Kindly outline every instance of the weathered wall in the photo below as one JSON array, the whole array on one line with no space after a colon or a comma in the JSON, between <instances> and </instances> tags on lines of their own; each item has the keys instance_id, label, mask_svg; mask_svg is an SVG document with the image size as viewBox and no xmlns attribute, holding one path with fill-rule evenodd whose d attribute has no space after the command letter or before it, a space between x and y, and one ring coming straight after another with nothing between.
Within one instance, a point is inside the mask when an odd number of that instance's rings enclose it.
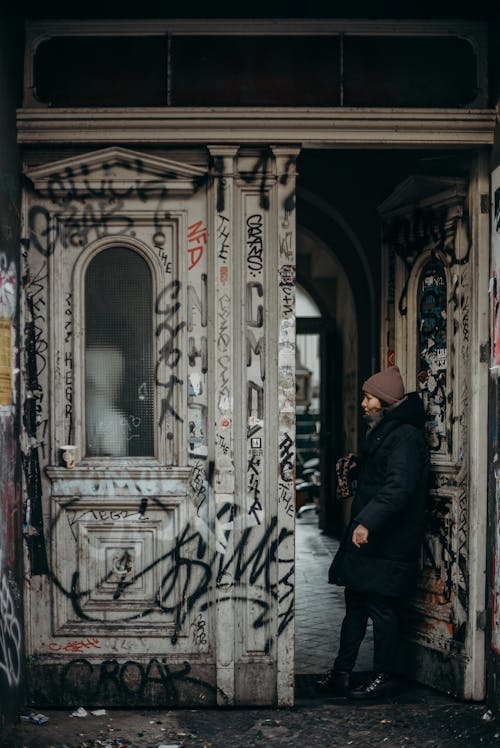
<instances>
[{"instance_id":1,"label":"weathered wall","mask_svg":"<svg viewBox=\"0 0 500 748\"><path fill-rule=\"evenodd\" d=\"M22 698L22 614L21 585L21 517L19 483L20 472L18 447L17 372L17 325L18 257L20 173L15 133L15 110L20 98L22 59L22 40L19 24L3 19L0 25L0 178L0 695L0 725L16 713Z\"/></svg>"}]
</instances>

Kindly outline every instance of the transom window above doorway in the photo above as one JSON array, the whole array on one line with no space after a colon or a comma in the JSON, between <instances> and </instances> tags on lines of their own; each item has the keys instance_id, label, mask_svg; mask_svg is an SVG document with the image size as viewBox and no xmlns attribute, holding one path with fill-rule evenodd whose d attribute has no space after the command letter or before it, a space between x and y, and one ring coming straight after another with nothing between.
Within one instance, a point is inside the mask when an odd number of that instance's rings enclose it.
<instances>
[{"instance_id":1,"label":"transom window above doorway","mask_svg":"<svg viewBox=\"0 0 500 748\"><path fill-rule=\"evenodd\" d=\"M487 55L485 26L479 23L451 22L388 22L278 19L273 21L157 21L139 22L113 21L35 22L28 27L27 71L25 106L82 107L306 107L481 107L487 105L487 85L484 73Z\"/></svg>"}]
</instances>

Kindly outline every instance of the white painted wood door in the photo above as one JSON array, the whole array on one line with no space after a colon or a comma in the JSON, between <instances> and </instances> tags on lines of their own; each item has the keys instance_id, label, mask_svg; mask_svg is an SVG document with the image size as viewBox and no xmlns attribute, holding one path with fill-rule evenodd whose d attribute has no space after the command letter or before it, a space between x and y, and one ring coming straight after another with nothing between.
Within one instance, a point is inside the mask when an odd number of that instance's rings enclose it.
<instances>
[{"instance_id":1,"label":"white painted wood door","mask_svg":"<svg viewBox=\"0 0 500 748\"><path fill-rule=\"evenodd\" d=\"M486 501L487 362L481 359L481 346L487 342L487 298L488 216L481 212L481 194L488 194L488 182L483 158L475 159L468 182L464 179L420 176L410 177L381 205L383 221L384 288L381 359L385 365L395 362L400 366L409 390L420 391L427 414L427 432L432 464L427 516L427 529L423 547L419 583L405 625L404 657L406 673L422 682L464 698L479 699L484 697L484 644Z\"/></svg>"},{"instance_id":2,"label":"white painted wood door","mask_svg":"<svg viewBox=\"0 0 500 748\"><path fill-rule=\"evenodd\" d=\"M293 664L294 547L293 542L294 419L295 149L265 149L262 155L244 156L235 147L213 146L187 160L112 147L24 168L28 179L23 202L23 378L26 557L26 635L30 684L39 704L149 705L293 703ZM130 350L149 350L150 371L142 361L143 382L132 378ZM114 339L95 344L110 319L120 319ZM72 469L61 461L61 445L76 446L76 464ZM134 395L124 399L114 381L116 371ZM140 300L142 323L133 324L137 311L127 295ZM120 267L130 261L131 269L126 279ZM92 297L91 283L102 290Z\"/></svg>"}]
</instances>

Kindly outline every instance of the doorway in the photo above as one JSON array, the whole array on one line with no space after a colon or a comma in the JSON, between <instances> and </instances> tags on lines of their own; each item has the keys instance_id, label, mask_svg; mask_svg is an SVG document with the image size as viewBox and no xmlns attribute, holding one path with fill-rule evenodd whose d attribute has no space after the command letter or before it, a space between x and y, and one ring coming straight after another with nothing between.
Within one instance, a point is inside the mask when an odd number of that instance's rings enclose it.
<instances>
[{"instance_id":1,"label":"doorway","mask_svg":"<svg viewBox=\"0 0 500 748\"><path fill-rule=\"evenodd\" d=\"M303 686L309 691L310 682L331 667L338 643L344 607L342 590L327 583L328 569L347 521L349 506L337 498L335 464L345 449L345 444L352 442L353 420L351 415L355 410L353 376L355 371L356 323L352 293L346 275L333 250L299 226L297 247L296 332L296 429L297 451L296 500L296 626L295 669L299 693ZM358 669L369 670L371 635L369 631L360 653ZM337 330L339 317L341 321L341 330Z\"/></svg>"},{"instance_id":2,"label":"doorway","mask_svg":"<svg viewBox=\"0 0 500 748\"><path fill-rule=\"evenodd\" d=\"M396 362L410 391L417 390L429 405L429 437L439 428L442 438L430 442L440 445L433 453L433 483L429 495L426 538L422 552L420 582L410 604L402 635L401 664L414 680L470 698L481 698L484 693L484 635L475 624L476 604L482 605L474 591L483 572L484 553L471 557L468 550L485 544L479 535L484 524L484 509L479 506L468 463L470 450L474 451L472 433L484 442L485 435L474 428L474 408L481 408L473 385L479 375L477 362L471 358L470 314L480 291L486 293L479 268L471 260L475 251L488 258L487 220L481 214L479 184L487 192L487 171L478 152L426 151L347 151L303 152L299 160L297 251L297 280L321 309L321 319L330 318L332 336L326 348L334 363L322 386L339 397L330 404L333 411L329 466L333 467L337 456L358 451L362 429L359 411L359 390L370 374ZM322 633L329 643L323 669L332 666L343 606L342 591L327 586L326 573L343 520L337 514L329 520L322 497L322 514L306 513L317 531L305 552L301 545L302 519L297 513L296 674L318 672L317 654L323 646L315 601L328 610L329 620ZM421 298L434 278L447 288L439 314L447 323L444 345L437 352L433 340L423 340ZM434 366L446 370L448 396L438 414L433 394ZM297 319L297 340L302 362L301 335L313 337L321 323ZM320 435L323 431L325 402L320 400ZM426 353L426 368L416 355ZM435 262L441 263L430 277Z\"/></svg>"},{"instance_id":3,"label":"doorway","mask_svg":"<svg viewBox=\"0 0 500 748\"><path fill-rule=\"evenodd\" d=\"M285 148L274 147L272 180L254 154L237 155L237 148L220 147L226 175L225 201L217 201L204 151L198 164L113 147L27 168L26 224L30 228L29 251L24 254L23 328L27 337L22 396L25 409L26 489L34 532L27 537L32 576L48 576L48 557L54 560L59 574L53 591L48 584L28 589L30 654L43 655L46 698L54 703L71 689L59 687L60 650L76 637L101 636L110 646L86 664L73 662L63 673L72 690L71 699L80 700L81 671L89 675L85 686L108 681L105 662L115 656L117 673L124 664L112 631L125 628L138 659L134 661L135 684L125 695L142 699L142 689L165 657L182 674L184 657L194 657L185 695L197 703L193 682L213 700L253 703L257 692L263 703L291 703L294 629L294 245L297 244L298 284L312 297L321 313L320 322L307 318L299 331L319 354L319 429L313 413L315 448L319 450L319 511L316 519L320 539L334 539L340 528L328 516L328 501L335 501L334 459L358 446L359 383L393 356L415 387L424 384L429 395L432 378L415 381L419 300L427 280L443 277L442 310L448 320L445 363L453 396L442 415L454 428L452 450L447 452L447 429L437 456L422 581L407 633L416 677L460 694L481 694L480 634L476 626L479 534L472 531L485 520L469 470L469 454L478 457L477 330L470 324L483 288L472 260L480 242L472 243L481 213L478 198L485 186L477 155L376 152L303 153L297 194L297 242L295 240L295 181L288 174L291 155ZM132 253L151 278L149 308L154 313L155 430L137 463L121 448L110 480L110 455L90 455L69 474L57 463L59 445L76 440L85 447L90 436L81 394L96 376L82 333L87 307L84 291L92 263L107 252ZM131 188L127 206L114 228L120 233L98 236L97 226L87 224L89 183L95 194L111 168L119 183L133 183L141 166L141 195ZM73 200L81 220L76 228L74 213L64 213L55 239L50 231L52 213ZM161 215L157 206L158 175L175 173L175 189L161 195ZM43 346L52 343L46 358L37 361L39 309L51 312L43 319ZM230 273L227 226L234 226L236 271ZM312 563L320 557L328 564L334 548L315 541ZM54 424L46 453L37 446L50 417ZM217 226L217 252L206 251L208 225ZM305 579L317 605L326 600L314 579ZM429 258L440 259L445 275L427 275ZM123 683L114 679L110 702L123 700ZM204 471L208 447L215 452L217 469ZM233 176L261 174L261 187ZM209 289L215 287L217 315L209 313ZM129 379L139 402L149 390ZM65 181L70 168L78 176L77 188ZM212 638L191 634L198 626L210 630ZM438 662L445 655L448 666L445 678ZM261 684L263 662L272 674ZM211 586L213 558L220 564ZM111 605L116 617L110 623L106 616ZM377 209L385 200L383 221ZM140 539L131 545L130 532Z\"/></svg>"}]
</instances>

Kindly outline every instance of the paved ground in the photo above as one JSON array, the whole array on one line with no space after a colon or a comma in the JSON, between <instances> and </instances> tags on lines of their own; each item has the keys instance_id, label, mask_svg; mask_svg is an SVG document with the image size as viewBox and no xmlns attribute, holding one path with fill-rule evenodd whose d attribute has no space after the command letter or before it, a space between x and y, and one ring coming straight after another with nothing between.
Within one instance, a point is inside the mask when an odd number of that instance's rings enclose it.
<instances>
[{"instance_id":1,"label":"paved ground","mask_svg":"<svg viewBox=\"0 0 500 748\"><path fill-rule=\"evenodd\" d=\"M347 701L322 699L299 704L292 710L263 709L144 711L112 711L101 717L70 718L67 712L45 711L50 721L43 725L19 725L0 744L3 748L98 748L152 748L180 746L184 748L327 748L334 746L352 746L356 748L404 746L408 748L444 748L500 745L500 724L482 719L486 709L481 705L459 704L452 702L410 700L383 704L355 705Z\"/></svg>"},{"instance_id":2,"label":"paved ground","mask_svg":"<svg viewBox=\"0 0 500 748\"><path fill-rule=\"evenodd\" d=\"M48 721L44 724L18 723L9 733L0 737L0 748L196 748L330 748L334 746L374 747L441 748L500 745L500 722L490 719L484 704L459 703L438 692L403 682L397 696L377 703L361 704L343 699L318 697L314 690L315 679L330 667L338 644L338 633L343 610L342 591L326 583L326 572L336 546L335 541L319 533L314 512L297 520L297 571L296 706L292 709L173 710L169 711L111 710L100 716L70 717L71 710L42 710ZM371 667L371 630L357 663L358 678Z\"/></svg>"},{"instance_id":3,"label":"paved ground","mask_svg":"<svg viewBox=\"0 0 500 748\"><path fill-rule=\"evenodd\" d=\"M328 568L338 545L337 541L323 534L318 530L316 512L310 511L297 518L296 527L296 670L297 675L323 673L330 669L338 647L341 622L344 610L343 589L329 584L327 580ZM368 672L372 666L372 630L369 624L366 637L360 650L356 670Z\"/></svg>"}]
</instances>

